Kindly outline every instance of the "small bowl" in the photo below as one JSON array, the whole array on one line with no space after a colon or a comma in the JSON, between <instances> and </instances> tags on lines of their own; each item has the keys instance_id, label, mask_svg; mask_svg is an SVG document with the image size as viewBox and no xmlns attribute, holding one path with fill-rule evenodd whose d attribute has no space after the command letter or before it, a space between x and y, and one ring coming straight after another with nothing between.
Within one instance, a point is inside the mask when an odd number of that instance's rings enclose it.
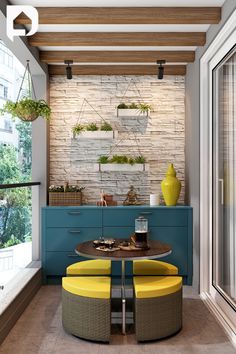
<instances>
[{"instance_id":1,"label":"small bowl","mask_svg":"<svg viewBox=\"0 0 236 354\"><path fill-rule=\"evenodd\" d=\"M97 247L101 245L101 240L94 240L93 243L94 247Z\"/></svg>"}]
</instances>

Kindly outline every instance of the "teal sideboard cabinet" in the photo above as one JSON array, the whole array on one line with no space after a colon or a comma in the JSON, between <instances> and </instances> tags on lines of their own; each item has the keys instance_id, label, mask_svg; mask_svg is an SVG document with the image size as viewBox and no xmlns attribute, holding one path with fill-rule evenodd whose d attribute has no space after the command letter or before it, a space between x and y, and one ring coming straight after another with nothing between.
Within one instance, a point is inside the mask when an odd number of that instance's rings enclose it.
<instances>
[{"instance_id":1,"label":"teal sideboard cabinet","mask_svg":"<svg viewBox=\"0 0 236 354\"><path fill-rule=\"evenodd\" d=\"M149 238L170 244L173 252L162 260L175 264L179 269L179 273L183 276L185 284L192 285L192 208L188 206L183 206L169 207L161 206L153 207L145 206L133 206L103 207L89 206L67 207L46 207L42 208L42 262L44 283L58 283L65 272L67 266L84 258L77 255L74 250L77 244L88 240L92 240L101 236L119 238L128 238L134 231L135 219L141 215L148 219L149 231ZM112 275L116 277L121 275L121 267L120 262L113 262L112 267ZM127 262L127 275L132 276L132 267L131 262Z\"/></svg>"}]
</instances>

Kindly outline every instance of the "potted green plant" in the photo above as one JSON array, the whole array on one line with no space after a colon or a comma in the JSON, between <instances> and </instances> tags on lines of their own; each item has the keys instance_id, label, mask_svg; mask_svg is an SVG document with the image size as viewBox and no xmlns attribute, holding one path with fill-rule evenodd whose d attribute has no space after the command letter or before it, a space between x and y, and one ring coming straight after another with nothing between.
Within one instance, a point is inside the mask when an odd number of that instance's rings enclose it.
<instances>
[{"instance_id":1,"label":"potted green plant","mask_svg":"<svg viewBox=\"0 0 236 354\"><path fill-rule=\"evenodd\" d=\"M82 190L85 188L77 185L69 185L67 181L64 186L59 186L51 185L49 188L49 205L54 206L66 206L81 205L82 203Z\"/></svg>"},{"instance_id":2,"label":"potted green plant","mask_svg":"<svg viewBox=\"0 0 236 354\"><path fill-rule=\"evenodd\" d=\"M149 104L143 103L138 103L132 102L134 103L128 104L122 103L117 106L117 116L122 117L133 117L144 116L148 116L151 107Z\"/></svg>"},{"instance_id":3,"label":"potted green plant","mask_svg":"<svg viewBox=\"0 0 236 354\"><path fill-rule=\"evenodd\" d=\"M30 98L24 98L20 100L16 102L15 102L8 100L0 111L1 114L8 113L9 115L10 113L13 118L17 117L24 121L33 121L39 117L42 117L47 120L50 120L51 110L50 108L44 100L34 100Z\"/></svg>"},{"instance_id":4,"label":"potted green plant","mask_svg":"<svg viewBox=\"0 0 236 354\"><path fill-rule=\"evenodd\" d=\"M72 130L74 138L78 135L80 140L81 139L113 139L115 136L115 132L114 132L112 127L108 122L104 121L100 127L96 124L97 123L92 122L86 125L82 125L78 123L73 127L72 126Z\"/></svg>"},{"instance_id":5,"label":"potted green plant","mask_svg":"<svg viewBox=\"0 0 236 354\"><path fill-rule=\"evenodd\" d=\"M85 126L87 127L85 127L87 131L98 131L98 127L97 124L92 122L93 123L91 123L87 125Z\"/></svg>"},{"instance_id":6,"label":"potted green plant","mask_svg":"<svg viewBox=\"0 0 236 354\"><path fill-rule=\"evenodd\" d=\"M114 155L111 157L106 156L102 155L104 156L100 156L98 160L99 164L99 170L102 171L131 171L129 172L136 171L143 171L147 170L148 166L146 165L146 161L145 157L141 155L139 156L131 156L131 157L124 155Z\"/></svg>"}]
</instances>

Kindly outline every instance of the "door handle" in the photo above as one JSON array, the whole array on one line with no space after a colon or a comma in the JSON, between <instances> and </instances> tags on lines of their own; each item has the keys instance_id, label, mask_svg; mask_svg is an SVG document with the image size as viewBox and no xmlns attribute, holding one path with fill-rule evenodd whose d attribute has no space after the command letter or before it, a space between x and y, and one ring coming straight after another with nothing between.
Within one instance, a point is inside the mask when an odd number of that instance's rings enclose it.
<instances>
[{"instance_id":1,"label":"door handle","mask_svg":"<svg viewBox=\"0 0 236 354\"><path fill-rule=\"evenodd\" d=\"M224 205L224 179L219 179L219 181L221 185L221 194L220 192L221 196L220 198L221 204L222 205Z\"/></svg>"},{"instance_id":2,"label":"door handle","mask_svg":"<svg viewBox=\"0 0 236 354\"><path fill-rule=\"evenodd\" d=\"M80 211L71 211L67 213L70 215L79 215L80 213Z\"/></svg>"},{"instance_id":3,"label":"door handle","mask_svg":"<svg viewBox=\"0 0 236 354\"><path fill-rule=\"evenodd\" d=\"M67 254L67 256L72 258L79 257L79 255L75 254Z\"/></svg>"},{"instance_id":4,"label":"door handle","mask_svg":"<svg viewBox=\"0 0 236 354\"><path fill-rule=\"evenodd\" d=\"M74 234L80 233L82 231L78 230L69 230L69 233Z\"/></svg>"}]
</instances>

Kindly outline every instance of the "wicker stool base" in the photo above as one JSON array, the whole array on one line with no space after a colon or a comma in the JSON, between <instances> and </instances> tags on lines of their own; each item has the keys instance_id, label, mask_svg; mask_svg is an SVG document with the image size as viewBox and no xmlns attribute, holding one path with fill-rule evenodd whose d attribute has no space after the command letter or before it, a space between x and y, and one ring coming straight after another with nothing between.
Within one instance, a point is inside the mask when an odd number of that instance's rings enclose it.
<instances>
[{"instance_id":1,"label":"wicker stool base","mask_svg":"<svg viewBox=\"0 0 236 354\"><path fill-rule=\"evenodd\" d=\"M110 299L100 299L94 298L84 297L77 295L71 293L62 289L62 323L64 328L67 332L79 337L90 340L96 341L109 342L110 338L111 326L111 320Z\"/></svg>"},{"instance_id":2,"label":"wicker stool base","mask_svg":"<svg viewBox=\"0 0 236 354\"><path fill-rule=\"evenodd\" d=\"M182 289L176 292L169 295L152 298L135 298L135 329L136 337L138 341L144 341L160 339L171 335L177 332L181 329L182 325Z\"/></svg>"}]
</instances>

